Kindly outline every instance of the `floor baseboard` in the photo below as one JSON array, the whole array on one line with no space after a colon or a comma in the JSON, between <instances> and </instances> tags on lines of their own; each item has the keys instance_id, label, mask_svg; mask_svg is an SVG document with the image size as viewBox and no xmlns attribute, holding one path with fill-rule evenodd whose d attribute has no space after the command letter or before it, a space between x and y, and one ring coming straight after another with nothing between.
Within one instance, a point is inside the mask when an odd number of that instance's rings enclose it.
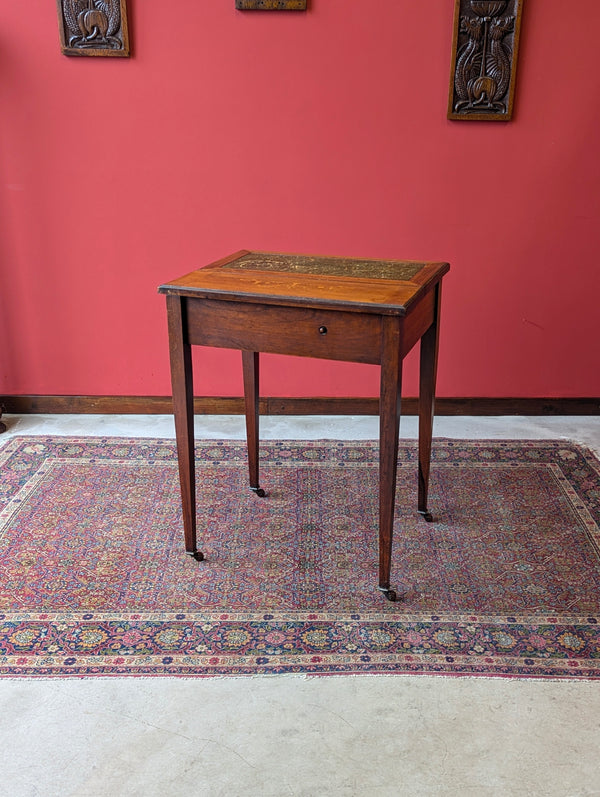
<instances>
[{"instance_id":1,"label":"floor baseboard","mask_svg":"<svg viewBox=\"0 0 600 797\"><path fill-rule=\"evenodd\" d=\"M4 413L19 414L172 414L172 404L170 396L90 396L42 395L14 395L0 397L0 408ZM451 416L496 416L519 415L527 416L562 415L600 415L600 398L440 398L436 399L436 414ZM379 410L379 399L375 397L358 398L314 397L293 398L283 397L261 397L260 402L260 414L265 415L377 415ZM244 402L242 397L196 397L194 401L195 414L201 415L244 414ZM410 397L402 399L402 412L406 415L418 415L418 399Z\"/></svg>"}]
</instances>

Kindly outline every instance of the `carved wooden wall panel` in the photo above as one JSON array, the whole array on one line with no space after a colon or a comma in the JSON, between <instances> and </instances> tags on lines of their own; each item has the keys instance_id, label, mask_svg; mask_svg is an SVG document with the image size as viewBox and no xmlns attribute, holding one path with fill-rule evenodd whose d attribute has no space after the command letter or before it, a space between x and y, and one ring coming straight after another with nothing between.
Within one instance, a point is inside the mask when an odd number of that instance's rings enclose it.
<instances>
[{"instance_id":1,"label":"carved wooden wall panel","mask_svg":"<svg viewBox=\"0 0 600 797\"><path fill-rule=\"evenodd\" d=\"M307 0L235 0L235 5L236 9L245 10L293 10L302 11L307 9Z\"/></svg>"},{"instance_id":2,"label":"carved wooden wall panel","mask_svg":"<svg viewBox=\"0 0 600 797\"><path fill-rule=\"evenodd\" d=\"M126 0L57 0L62 53L67 55L82 56L115 56L128 57L130 52L128 32Z\"/></svg>"},{"instance_id":3,"label":"carved wooden wall panel","mask_svg":"<svg viewBox=\"0 0 600 797\"><path fill-rule=\"evenodd\" d=\"M448 113L448 119L471 120L510 121L512 114L515 88L517 59L523 0L455 0L454 32Z\"/></svg>"}]
</instances>

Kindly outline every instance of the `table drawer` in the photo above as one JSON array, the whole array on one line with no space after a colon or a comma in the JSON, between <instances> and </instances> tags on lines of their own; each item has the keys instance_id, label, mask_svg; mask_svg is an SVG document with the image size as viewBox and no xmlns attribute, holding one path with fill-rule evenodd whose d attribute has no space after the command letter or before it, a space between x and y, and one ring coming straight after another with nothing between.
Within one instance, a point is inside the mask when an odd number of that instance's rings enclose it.
<instances>
[{"instance_id":1,"label":"table drawer","mask_svg":"<svg viewBox=\"0 0 600 797\"><path fill-rule=\"evenodd\" d=\"M268 305L243 302L188 298L184 301L186 305L188 343L192 344L339 360L376 364L380 363L382 321L380 316L373 314Z\"/></svg>"}]
</instances>

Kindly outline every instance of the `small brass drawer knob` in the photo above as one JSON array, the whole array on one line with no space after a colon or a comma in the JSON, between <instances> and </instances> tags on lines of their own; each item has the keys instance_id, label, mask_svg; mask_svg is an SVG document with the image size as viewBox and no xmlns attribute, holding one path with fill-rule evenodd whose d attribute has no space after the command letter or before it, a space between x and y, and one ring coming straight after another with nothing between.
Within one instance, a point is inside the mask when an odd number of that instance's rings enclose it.
<instances>
[{"instance_id":1,"label":"small brass drawer knob","mask_svg":"<svg viewBox=\"0 0 600 797\"><path fill-rule=\"evenodd\" d=\"M321 335L326 335L328 330L326 326L320 326L318 330Z\"/></svg>"}]
</instances>

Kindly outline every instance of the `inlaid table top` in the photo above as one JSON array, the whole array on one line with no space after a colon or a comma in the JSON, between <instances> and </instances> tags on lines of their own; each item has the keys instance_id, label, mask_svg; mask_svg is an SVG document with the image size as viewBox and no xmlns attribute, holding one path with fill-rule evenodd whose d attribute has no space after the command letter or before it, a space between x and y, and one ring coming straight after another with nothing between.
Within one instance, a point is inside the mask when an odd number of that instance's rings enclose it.
<instances>
[{"instance_id":1,"label":"inlaid table top","mask_svg":"<svg viewBox=\"0 0 600 797\"><path fill-rule=\"evenodd\" d=\"M450 269L447 263L377 260L306 255L296 255L242 250L236 253L190 273L159 288L160 293L236 300L242 298L248 302L287 304L300 304L304 306L340 308L368 312L404 315L410 304Z\"/></svg>"}]
</instances>

